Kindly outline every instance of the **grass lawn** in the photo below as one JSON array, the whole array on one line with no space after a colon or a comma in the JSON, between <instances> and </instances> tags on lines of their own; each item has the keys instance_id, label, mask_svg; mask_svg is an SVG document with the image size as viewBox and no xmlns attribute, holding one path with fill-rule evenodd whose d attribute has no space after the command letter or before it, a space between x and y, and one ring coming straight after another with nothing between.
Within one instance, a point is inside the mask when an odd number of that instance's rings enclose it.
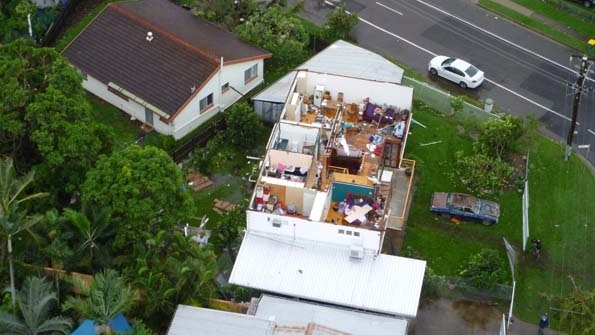
<instances>
[{"instance_id":1,"label":"grass lawn","mask_svg":"<svg viewBox=\"0 0 595 335\"><path fill-rule=\"evenodd\" d=\"M140 127L131 121L129 115L120 110L108 103L98 98L91 94L87 94L87 99L91 105L94 117L98 121L111 128L115 134L115 144L116 148L123 147L135 141L140 132Z\"/></svg>"},{"instance_id":2,"label":"grass lawn","mask_svg":"<svg viewBox=\"0 0 595 335\"><path fill-rule=\"evenodd\" d=\"M479 3L484 7L520 24L538 32L558 42L566 45L574 49L579 50L589 55L595 55L595 50L589 47L587 43L588 39L595 37L595 24L581 20L571 13L552 6L542 1L532 0L512 0L515 2L527 8L540 15L560 24L570 30L574 30L577 34L570 34L548 23L524 15L510 8L501 5L490 0L479 0ZM584 40L578 37L578 34L585 36ZM577 10L586 10L578 8Z\"/></svg>"},{"instance_id":3,"label":"grass lawn","mask_svg":"<svg viewBox=\"0 0 595 335\"><path fill-rule=\"evenodd\" d=\"M429 212L428 207L432 191L468 191L452 177L454 152L460 150L471 152L472 139L468 136L469 129L428 109L416 108L412 117L428 128L413 124L407 146L406 157L416 160L416 177L415 192L408 222L407 235L404 246L412 248L429 261L428 265L440 275L455 275L470 255L478 252L483 248L496 248L504 254L503 237L513 244L518 253L518 262L516 274L517 290L514 313L523 320L533 321L537 315L550 307L548 297L566 295L572 286L568 278L569 274L585 289L595 289L595 264L589 256L595 252L595 225L591 224L595 216L595 178L590 170L574 155L569 162L563 161L564 147L540 135L533 141L529 157L530 211L530 236L540 238L543 242L543 255L537 261L528 251L526 256L522 255L521 194L515 189L491 198L500 202L502 209L500 221L497 225L488 227L472 222L465 222L455 225ZM420 145L437 141L442 141L432 145Z\"/></svg>"}]
</instances>

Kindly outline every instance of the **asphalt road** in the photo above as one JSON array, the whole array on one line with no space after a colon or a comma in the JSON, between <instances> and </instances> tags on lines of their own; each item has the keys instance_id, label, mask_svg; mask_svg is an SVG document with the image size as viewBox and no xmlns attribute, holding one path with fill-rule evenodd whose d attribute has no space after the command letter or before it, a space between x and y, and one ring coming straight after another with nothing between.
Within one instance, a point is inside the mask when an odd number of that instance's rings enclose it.
<instances>
[{"instance_id":1,"label":"asphalt road","mask_svg":"<svg viewBox=\"0 0 595 335\"><path fill-rule=\"evenodd\" d=\"M360 46L401 62L421 73L427 73L427 63L434 55L448 55L466 59L485 72L486 80L482 86L475 90L461 90L454 84L439 78L431 78L428 74L428 80L445 90L457 95L466 94L480 101L490 98L495 101L495 108L517 116L533 115L542 123L547 134L565 144L571 121L572 108L580 63L580 59L569 60L576 52L545 37L504 19L480 7L472 0L384 0L380 1L360 0L346 0L346 9L358 13L361 21L352 33ZM583 89L575 134L573 138L574 150L595 165L595 83L591 80L587 80ZM595 79L595 65L589 76ZM565 156L562 149L561 160Z\"/></svg>"}]
</instances>

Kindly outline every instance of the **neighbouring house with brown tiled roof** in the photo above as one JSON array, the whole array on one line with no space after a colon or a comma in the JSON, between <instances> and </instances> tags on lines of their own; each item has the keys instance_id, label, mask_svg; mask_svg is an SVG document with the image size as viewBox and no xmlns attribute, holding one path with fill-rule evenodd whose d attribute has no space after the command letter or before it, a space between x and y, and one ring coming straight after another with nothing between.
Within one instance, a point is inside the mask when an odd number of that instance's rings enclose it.
<instances>
[{"instance_id":1,"label":"neighbouring house with brown tiled roof","mask_svg":"<svg viewBox=\"0 0 595 335\"><path fill-rule=\"evenodd\" d=\"M86 90L124 111L147 127L179 139L235 102L248 92L263 82L264 60L272 54L244 42L228 31L198 17L186 10L166 0L140 0L136 1L111 3L64 49L63 54L68 60L84 77L83 85Z\"/></svg>"}]
</instances>

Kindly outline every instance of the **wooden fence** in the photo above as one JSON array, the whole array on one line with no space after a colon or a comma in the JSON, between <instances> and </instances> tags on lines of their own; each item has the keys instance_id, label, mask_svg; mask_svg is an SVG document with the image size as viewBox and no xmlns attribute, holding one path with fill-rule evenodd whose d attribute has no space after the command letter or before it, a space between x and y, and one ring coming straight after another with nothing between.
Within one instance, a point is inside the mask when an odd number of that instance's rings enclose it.
<instances>
[{"instance_id":1,"label":"wooden fence","mask_svg":"<svg viewBox=\"0 0 595 335\"><path fill-rule=\"evenodd\" d=\"M214 136L217 132L225 129L225 125L224 120L221 120L212 124L207 128L200 132L196 134L189 140L181 144L174 149L169 153L173 160L177 163L182 162L194 148L204 146L212 136Z\"/></svg>"}]
</instances>

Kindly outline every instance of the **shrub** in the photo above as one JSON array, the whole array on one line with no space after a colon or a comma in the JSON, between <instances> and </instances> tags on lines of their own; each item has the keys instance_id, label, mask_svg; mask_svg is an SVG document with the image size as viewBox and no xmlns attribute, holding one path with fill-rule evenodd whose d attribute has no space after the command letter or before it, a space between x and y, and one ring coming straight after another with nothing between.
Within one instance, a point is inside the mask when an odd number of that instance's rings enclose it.
<instances>
[{"instance_id":1,"label":"shrub","mask_svg":"<svg viewBox=\"0 0 595 335\"><path fill-rule=\"evenodd\" d=\"M514 183L515 177L515 167L508 163L500 159L496 158L480 153L467 156L461 151L455 152L455 164L456 168L454 174L461 182L471 190L479 195L496 193L500 190L511 187Z\"/></svg>"},{"instance_id":2,"label":"shrub","mask_svg":"<svg viewBox=\"0 0 595 335\"><path fill-rule=\"evenodd\" d=\"M470 279L473 285L478 288L493 288L506 282L507 274L505 261L497 250L491 249L484 249L477 254L471 256L466 264L462 268L459 273L463 277Z\"/></svg>"},{"instance_id":3,"label":"shrub","mask_svg":"<svg viewBox=\"0 0 595 335\"><path fill-rule=\"evenodd\" d=\"M523 122L520 118L509 115L507 115L500 118L495 118L482 122L480 126L480 131L478 139L475 143L474 149L478 153L497 157L499 160L510 154L515 142L519 140L524 133L525 128Z\"/></svg>"},{"instance_id":4,"label":"shrub","mask_svg":"<svg viewBox=\"0 0 595 335\"><path fill-rule=\"evenodd\" d=\"M350 13L346 12L344 6L336 7L332 12L327 15L326 25L322 32L323 37L327 42L331 42L340 39L348 39L351 31L359 22L359 18L357 13Z\"/></svg>"}]
</instances>

